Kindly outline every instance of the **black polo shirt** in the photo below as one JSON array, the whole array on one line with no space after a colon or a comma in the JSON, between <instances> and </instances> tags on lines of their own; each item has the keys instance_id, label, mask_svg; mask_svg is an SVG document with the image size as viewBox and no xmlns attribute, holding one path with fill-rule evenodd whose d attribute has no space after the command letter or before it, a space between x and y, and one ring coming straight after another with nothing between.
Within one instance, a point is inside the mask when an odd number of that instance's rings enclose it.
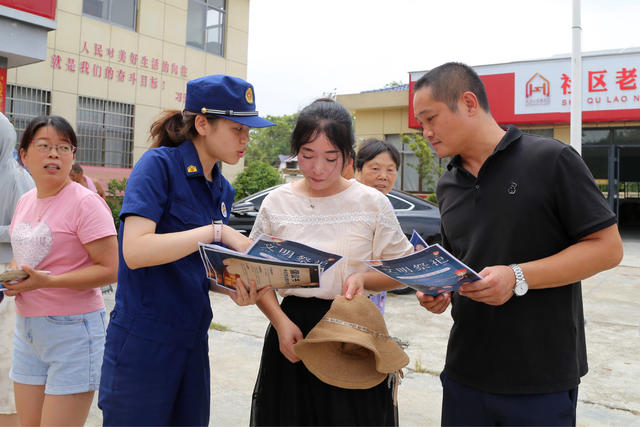
<instances>
[{"instance_id":1,"label":"black polo shirt","mask_svg":"<svg viewBox=\"0 0 640 427\"><path fill-rule=\"evenodd\" d=\"M509 127L506 134L479 171L477 178L463 168L459 156L454 157L438 184L437 193L442 219L443 243L447 249L477 271L487 266L527 262L556 254L586 236L616 223L616 219L582 159L571 147L557 140L526 134L514 127ZM505 304L496 307L473 301L456 293L452 297L452 316L455 322L450 333L444 374L454 380L482 391L511 394L558 392L576 387L587 370L581 283L577 283L552 289L531 290L523 297L512 297Z\"/></svg>"}]
</instances>

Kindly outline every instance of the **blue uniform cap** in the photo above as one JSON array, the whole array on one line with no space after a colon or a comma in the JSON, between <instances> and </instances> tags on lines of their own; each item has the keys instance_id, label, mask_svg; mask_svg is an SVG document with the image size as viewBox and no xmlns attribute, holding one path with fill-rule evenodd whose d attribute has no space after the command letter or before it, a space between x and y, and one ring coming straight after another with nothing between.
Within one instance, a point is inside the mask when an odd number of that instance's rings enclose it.
<instances>
[{"instance_id":1,"label":"blue uniform cap","mask_svg":"<svg viewBox=\"0 0 640 427\"><path fill-rule=\"evenodd\" d=\"M255 93L252 85L244 80L239 78L226 75L211 75L192 80L187 83L185 110L210 116L222 117L247 126L259 128L273 126L273 123L258 116L255 104Z\"/></svg>"}]
</instances>

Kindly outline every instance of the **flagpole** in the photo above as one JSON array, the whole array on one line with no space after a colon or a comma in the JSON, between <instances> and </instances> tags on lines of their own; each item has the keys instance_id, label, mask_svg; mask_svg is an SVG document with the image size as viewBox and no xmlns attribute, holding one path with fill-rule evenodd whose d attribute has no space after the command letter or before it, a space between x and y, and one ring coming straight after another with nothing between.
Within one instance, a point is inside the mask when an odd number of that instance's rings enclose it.
<instances>
[{"instance_id":1,"label":"flagpole","mask_svg":"<svg viewBox=\"0 0 640 427\"><path fill-rule=\"evenodd\" d=\"M572 71L571 97L570 130L570 145L581 155L582 135L582 69L581 46L581 35L582 31L581 24L581 0L573 0L572 13L572 52L571 57Z\"/></svg>"}]
</instances>

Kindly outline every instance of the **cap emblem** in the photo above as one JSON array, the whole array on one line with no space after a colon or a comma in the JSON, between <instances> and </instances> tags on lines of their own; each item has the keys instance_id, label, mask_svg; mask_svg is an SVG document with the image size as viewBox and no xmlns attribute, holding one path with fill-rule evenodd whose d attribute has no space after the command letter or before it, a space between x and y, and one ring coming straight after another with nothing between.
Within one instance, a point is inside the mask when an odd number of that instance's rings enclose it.
<instances>
[{"instance_id":1,"label":"cap emblem","mask_svg":"<svg viewBox=\"0 0 640 427\"><path fill-rule=\"evenodd\" d=\"M246 101L250 104L253 104L254 102L254 97L253 92L251 87L247 88L247 89L245 93L245 97Z\"/></svg>"}]
</instances>

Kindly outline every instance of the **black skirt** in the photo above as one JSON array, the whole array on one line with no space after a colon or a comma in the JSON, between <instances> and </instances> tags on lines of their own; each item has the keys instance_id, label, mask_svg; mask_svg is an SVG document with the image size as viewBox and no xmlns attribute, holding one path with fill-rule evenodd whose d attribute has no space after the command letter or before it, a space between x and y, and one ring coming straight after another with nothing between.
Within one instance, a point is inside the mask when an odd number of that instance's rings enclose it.
<instances>
[{"instance_id":1,"label":"black skirt","mask_svg":"<svg viewBox=\"0 0 640 427\"><path fill-rule=\"evenodd\" d=\"M293 364L286 359L279 350L279 343L276 330L270 324L266 332L260 368L253 393L250 423L253 426L304 426L308 425L345 426L398 426L398 414L397 407L393 405L393 396L386 380L373 388L362 390L343 389L326 384L313 375L301 362ZM301 330L305 337L329 309L332 301L314 298L304 298L289 296L284 298L281 307L284 312Z\"/></svg>"}]
</instances>

